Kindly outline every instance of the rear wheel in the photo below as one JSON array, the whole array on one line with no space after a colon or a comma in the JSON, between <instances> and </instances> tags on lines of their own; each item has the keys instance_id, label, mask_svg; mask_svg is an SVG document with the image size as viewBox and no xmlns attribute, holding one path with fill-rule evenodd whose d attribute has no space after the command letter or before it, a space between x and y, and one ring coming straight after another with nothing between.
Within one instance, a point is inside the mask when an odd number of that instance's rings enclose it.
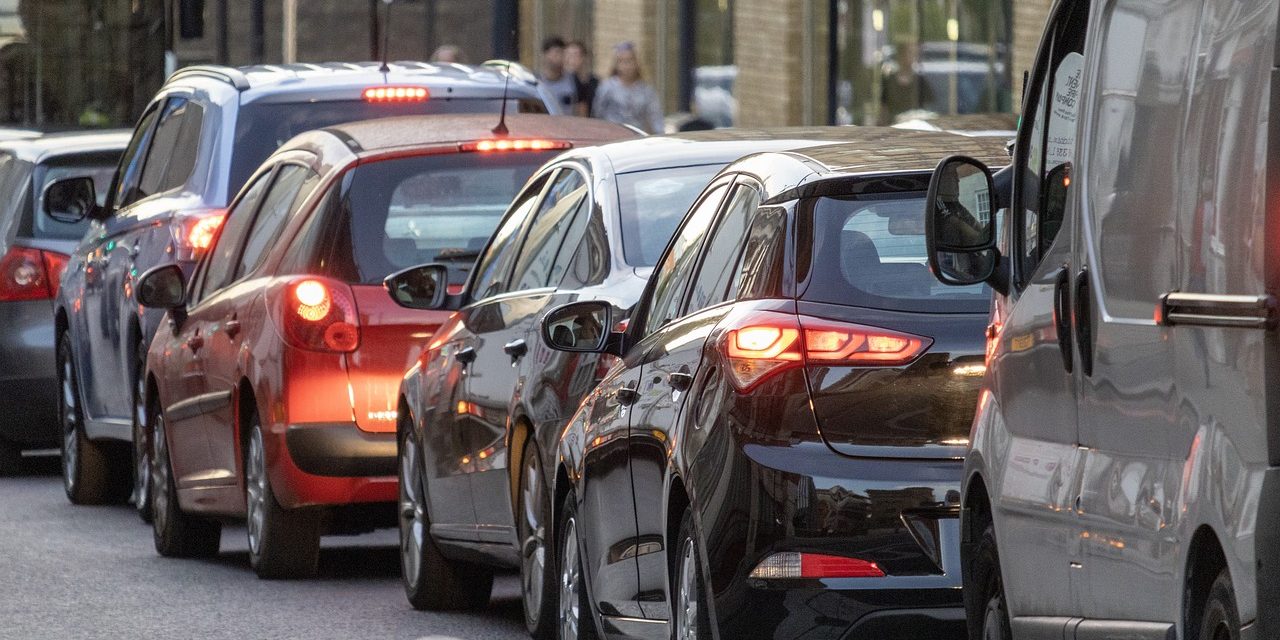
<instances>
[{"instance_id":1,"label":"rear wheel","mask_svg":"<svg viewBox=\"0 0 1280 640\"><path fill-rule=\"evenodd\" d=\"M1227 570L1223 569L1216 578L1210 588L1200 620L1198 633L1190 636L1191 640L1238 640L1240 636L1240 625L1237 612L1232 581Z\"/></svg>"},{"instance_id":2,"label":"rear wheel","mask_svg":"<svg viewBox=\"0 0 1280 640\"><path fill-rule=\"evenodd\" d=\"M209 557L217 555L220 546L221 530L220 523L191 516L182 511L178 502L164 426L164 415L153 406L152 430L153 458L151 485L153 512L152 522L156 551L164 557Z\"/></svg>"},{"instance_id":3,"label":"rear wheel","mask_svg":"<svg viewBox=\"0 0 1280 640\"><path fill-rule=\"evenodd\" d=\"M547 544L547 535L550 524L550 500L543 475L540 452L531 436L524 447L521 469L519 503L517 509L517 525L521 556L522 597L526 628L534 638L550 638L553 634L556 610L556 584L554 572L548 569L553 551Z\"/></svg>"},{"instance_id":4,"label":"rear wheel","mask_svg":"<svg viewBox=\"0 0 1280 640\"><path fill-rule=\"evenodd\" d=\"M152 518L150 501L151 455L151 446L148 428L145 367L147 354L144 344L138 343L135 373L133 423L132 456L134 474L132 500L141 519L149 523Z\"/></svg>"},{"instance_id":5,"label":"rear wheel","mask_svg":"<svg viewBox=\"0 0 1280 640\"><path fill-rule=\"evenodd\" d=\"M677 640L694 640L711 638L709 618L709 612L706 606L697 541L694 529L692 512L686 509L682 519L675 555L672 559L670 575L672 580L671 590L674 600L674 614L673 637Z\"/></svg>"},{"instance_id":6,"label":"rear wheel","mask_svg":"<svg viewBox=\"0 0 1280 640\"><path fill-rule=\"evenodd\" d=\"M988 522L978 542L973 548L973 554L969 561L967 569L969 573L965 581L965 597L971 638L983 640L1011 640L1012 636L993 524Z\"/></svg>"},{"instance_id":7,"label":"rear wheel","mask_svg":"<svg viewBox=\"0 0 1280 640\"><path fill-rule=\"evenodd\" d=\"M320 513L309 509L286 509L281 507L274 495L266 469L263 433L256 414L249 422L251 431L246 453L245 474L248 537L251 565L259 578L268 579L300 578L313 576L317 573L320 545Z\"/></svg>"},{"instance_id":8,"label":"rear wheel","mask_svg":"<svg viewBox=\"0 0 1280 640\"><path fill-rule=\"evenodd\" d=\"M450 560L443 555L430 534L430 524L426 503L426 487L422 471L421 450L411 430L401 427L399 440L400 494L399 501L402 578L408 602L417 610L448 610L479 609L488 605L493 585L493 572L485 568Z\"/></svg>"},{"instance_id":9,"label":"rear wheel","mask_svg":"<svg viewBox=\"0 0 1280 640\"><path fill-rule=\"evenodd\" d=\"M567 495L562 506L557 538L560 550L558 557L559 580L558 589L559 626L558 640L595 640L597 636L588 592L583 574L583 563L581 558L576 509L572 495Z\"/></svg>"},{"instance_id":10,"label":"rear wheel","mask_svg":"<svg viewBox=\"0 0 1280 640\"><path fill-rule=\"evenodd\" d=\"M84 431L83 410L80 405L79 384L73 360L69 333L64 331L58 343L57 354L60 391L59 398L59 414L62 431L62 467L65 493L73 504L83 505L125 502L129 495L130 486L127 460L106 443L97 443L88 439Z\"/></svg>"}]
</instances>

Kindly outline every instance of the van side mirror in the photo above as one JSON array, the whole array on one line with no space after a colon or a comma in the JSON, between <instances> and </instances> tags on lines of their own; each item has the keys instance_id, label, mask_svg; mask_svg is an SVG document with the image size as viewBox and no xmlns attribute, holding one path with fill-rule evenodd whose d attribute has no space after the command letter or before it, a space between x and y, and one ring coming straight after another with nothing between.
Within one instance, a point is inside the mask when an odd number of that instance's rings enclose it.
<instances>
[{"instance_id":1,"label":"van side mirror","mask_svg":"<svg viewBox=\"0 0 1280 640\"><path fill-rule=\"evenodd\" d=\"M186 286L185 277L180 267L175 264L165 264L150 269L139 278L136 290L136 297L139 303L145 307L174 310L185 308L186 300Z\"/></svg>"},{"instance_id":2,"label":"van side mirror","mask_svg":"<svg viewBox=\"0 0 1280 640\"><path fill-rule=\"evenodd\" d=\"M544 316L541 325L543 341L555 350L574 353L610 353L621 356L622 334L612 333L613 319L613 304L598 299L571 303L553 309Z\"/></svg>"},{"instance_id":3,"label":"van side mirror","mask_svg":"<svg viewBox=\"0 0 1280 640\"><path fill-rule=\"evenodd\" d=\"M87 218L100 218L102 213L98 207L93 179L85 176L56 180L46 187L43 196L43 210L48 216L56 221L69 224L75 224Z\"/></svg>"},{"instance_id":4,"label":"van side mirror","mask_svg":"<svg viewBox=\"0 0 1280 640\"><path fill-rule=\"evenodd\" d=\"M402 307L417 310L445 310L456 307L454 297L449 295L448 290L449 269L445 264L431 263L408 268L384 278L383 284L392 300Z\"/></svg>"},{"instance_id":5,"label":"van side mirror","mask_svg":"<svg viewBox=\"0 0 1280 640\"><path fill-rule=\"evenodd\" d=\"M1003 294L1006 288L997 276L1000 254L997 247L995 211L998 196L990 170L981 162L965 156L952 156L942 161L934 171L926 196L926 239L929 265L936 278L947 285L964 286L987 282Z\"/></svg>"}]
</instances>

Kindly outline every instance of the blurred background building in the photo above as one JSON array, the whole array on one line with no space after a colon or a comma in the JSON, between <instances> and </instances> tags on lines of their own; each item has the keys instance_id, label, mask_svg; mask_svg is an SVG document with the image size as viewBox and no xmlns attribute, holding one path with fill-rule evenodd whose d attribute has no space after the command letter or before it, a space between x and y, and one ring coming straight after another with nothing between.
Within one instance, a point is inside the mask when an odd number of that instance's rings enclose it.
<instances>
[{"instance_id":1,"label":"blurred background building","mask_svg":"<svg viewBox=\"0 0 1280 640\"><path fill-rule=\"evenodd\" d=\"M1017 110L1022 71L1031 65L1051 0L396 0L384 34L383 0L0 0L0 120L13 125L53 127L129 125L169 72L178 67L198 63L252 64L287 61L365 60L379 58L384 37L390 59L427 59L441 45L458 45L466 62L479 62L496 57L515 57L536 70L542 40L553 35L584 42L594 50L595 70L607 75L613 45L627 40L638 45L646 78L656 87L668 113L691 112L718 126L762 126L798 124L885 124L919 115L1009 112Z\"/></svg>"}]
</instances>

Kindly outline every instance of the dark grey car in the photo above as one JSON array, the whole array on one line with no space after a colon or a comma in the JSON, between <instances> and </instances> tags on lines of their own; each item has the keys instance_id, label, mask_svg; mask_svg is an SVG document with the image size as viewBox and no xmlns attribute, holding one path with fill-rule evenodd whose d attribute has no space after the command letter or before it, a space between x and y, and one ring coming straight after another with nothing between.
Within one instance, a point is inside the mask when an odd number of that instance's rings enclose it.
<instances>
[{"instance_id":1,"label":"dark grey car","mask_svg":"<svg viewBox=\"0 0 1280 640\"><path fill-rule=\"evenodd\" d=\"M0 143L0 338L0 439L0 476L20 469L22 450L58 446L53 300L61 271L87 227L87 223L63 224L39 213L44 187L54 181L72 177L86 177L106 186L129 136L124 131L87 134L62 134Z\"/></svg>"}]
</instances>

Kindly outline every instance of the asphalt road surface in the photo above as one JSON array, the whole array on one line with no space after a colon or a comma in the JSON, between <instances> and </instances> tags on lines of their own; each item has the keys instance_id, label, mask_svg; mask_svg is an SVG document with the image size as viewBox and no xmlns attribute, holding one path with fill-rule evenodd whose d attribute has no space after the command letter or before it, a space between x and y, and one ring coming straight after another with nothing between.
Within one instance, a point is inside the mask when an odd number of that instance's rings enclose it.
<instances>
[{"instance_id":1,"label":"asphalt road surface","mask_svg":"<svg viewBox=\"0 0 1280 640\"><path fill-rule=\"evenodd\" d=\"M161 559L154 551L151 531L129 507L72 507L63 493L56 460L51 459L41 475L0 479L0 639L148 639L152 638L233 639L364 639L496 640L529 638L523 629L518 577L500 576L488 611L438 614L413 611L407 603L400 583L395 531L381 531L366 536L325 538L318 578L301 581L261 581L249 570L244 527L224 527L221 556L210 560Z\"/></svg>"}]
</instances>

